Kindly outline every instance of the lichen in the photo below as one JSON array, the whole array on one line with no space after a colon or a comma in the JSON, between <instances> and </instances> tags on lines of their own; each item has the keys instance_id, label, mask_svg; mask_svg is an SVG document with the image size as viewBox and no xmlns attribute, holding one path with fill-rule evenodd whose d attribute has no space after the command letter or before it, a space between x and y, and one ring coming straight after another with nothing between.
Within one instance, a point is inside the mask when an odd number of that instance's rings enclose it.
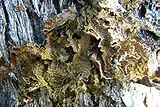
<instances>
[{"instance_id":1,"label":"lichen","mask_svg":"<svg viewBox=\"0 0 160 107\"><path fill-rule=\"evenodd\" d=\"M18 77L21 82L22 79L25 83L23 87L26 91L21 93L28 95L35 90L40 88L45 87L52 92L53 101L57 106L63 104L67 100L68 105L78 104L76 101L76 97L84 92L88 92L92 91L92 94L99 94L99 90L104 87L105 80L110 79L114 79L125 82L134 82L145 77L152 79L154 75L150 75L148 65L151 51L150 48L147 48L149 42L153 42L155 40L148 40L146 44L141 36L139 36L139 32L144 29L147 24L146 23L142 24L143 21L135 17L132 12L128 13L126 11L119 3L118 0L113 0L115 4L113 4L108 0L100 2L98 4L94 3L90 6L84 6L80 11L81 15L78 15L76 8L74 6L70 8L63 13L54 16L46 21L44 28L44 33L46 41L46 45L41 47L37 46L38 45L33 46L29 44L25 46L17 47L19 46L10 47L10 63L7 63L2 60L1 62L5 72L1 73L0 71L0 76L5 75L10 71L15 73ZM131 9L134 9L142 0L137 0L127 5L134 4ZM124 5L125 3L120 0Z\"/></svg>"}]
</instances>

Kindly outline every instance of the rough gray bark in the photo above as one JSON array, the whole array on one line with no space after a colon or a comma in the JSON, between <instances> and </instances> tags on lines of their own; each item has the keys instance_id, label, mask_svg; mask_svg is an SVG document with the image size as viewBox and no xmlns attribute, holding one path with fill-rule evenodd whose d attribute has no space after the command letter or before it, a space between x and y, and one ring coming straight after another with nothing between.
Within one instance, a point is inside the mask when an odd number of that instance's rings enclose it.
<instances>
[{"instance_id":1,"label":"rough gray bark","mask_svg":"<svg viewBox=\"0 0 160 107\"><path fill-rule=\"evenodd\" d=\"M1 52L0 50L1 54L0 57L4 57L7 61L8 60L7 55L8 55L7 51L7 47L10 45L16 46L20 46L24 45L28 43L35 44L43 44L44 40L43 31L43 26L45 21L52 16L60 12L65 8L66 8L72 4L68 2L61 0L62 1L50 0L1 0L0 3L0 11L1 19L0 17L1 27L1 44Z\"/></svg>"}]
</instances>

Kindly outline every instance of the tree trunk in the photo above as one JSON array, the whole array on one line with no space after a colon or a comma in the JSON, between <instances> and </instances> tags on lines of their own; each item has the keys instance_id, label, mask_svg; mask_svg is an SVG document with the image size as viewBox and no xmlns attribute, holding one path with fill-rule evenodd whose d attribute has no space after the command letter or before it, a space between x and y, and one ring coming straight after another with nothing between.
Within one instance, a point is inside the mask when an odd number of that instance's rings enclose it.
<instances>
[{"instance_id":1,"label":"tree trunk","mask_svg":"<svg viewBox=\"0 0 160 107\"><path fill-rule=\"evenodd\" d=\"M3 107L48 107L61 106L68 107L68 106L89 107L160 107L158 100L160 98L159 83L159 57L157 54L159 49L159 41L160 33L159 22L160 18L158 1L154 0L153 2L138 0L134 1L128 0L91 0L87 1L83 0L0 0L0 57L6 61L4 62L0 60L1 68L0 75L6 76L4 77L0 76L0 106ZM47 50L42 51L44 48L49 49L51 48L53 54L57 59L45 57L44 54ZM56 16L51 23L58 27L53 28L53 26L47 24L52 16ZM137 56L129 50L135 51L138 47ZM74 12L71 7L75 6L76 10L76 18ZM11 48L18 47L18 54ZM61 15L64 21L61 26L60 20ZM53 35L60 35L60 37L53 38ZM130 56L125 56L125 52L132 55ZM139 39L142 41L140 42L133 43ZM3 74L3 70L7 72L7 75ZM138 44L141 42L144 47ZM116 43L120 43L120 48ZM118 56L120 64L117 62ZM154 79L151 79L155 76L158 76ZM16 60L16 64L14 64L14 60ZM43 69L39 68L43 65ZM44 31L47 30L47 35ZM133 38L130 40L126 38ZM25 56L23 58L23 51ZM140 54L142 56L139 60ZM110 18L106 17L107 14ZM60 48L57 46L62 45ZM41 47L40 49L35 46ZM123 61L124 56L126 59ZM131 60L128 58L134 58ZM141 72L145 69L145 72ZM66 41L63 39L67 38ZM38 84L39 86L33 85Z\"/></svg>"}]
</instances>

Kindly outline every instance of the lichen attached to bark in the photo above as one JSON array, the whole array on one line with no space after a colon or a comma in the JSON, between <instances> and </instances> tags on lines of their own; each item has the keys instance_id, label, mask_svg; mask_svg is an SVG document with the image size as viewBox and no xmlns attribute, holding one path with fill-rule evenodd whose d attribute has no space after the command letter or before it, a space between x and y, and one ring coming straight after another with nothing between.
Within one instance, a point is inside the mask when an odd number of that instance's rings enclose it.
<instances>
[{"instance_id":1,"label":"lichen attached to bark","mask_svg":"<svg viewBox=\"0 0 160 107\"><path fill-rule=\"evenodd\" d=\"M147 47L149 42L153 42L153 46L155 41L151 39L145 42L144 38L139 35L140 33L145 27L154 31L154 28L150 27L147 23L142 23L145 21L136 18L133 12L129 12L121 6L127 4L132 6L127 9L133 9L143 1L137 0L131 3L129 1L123 2L123 0L119 0L122 5L119 4L118 0L113 0L114 5L108 0L102 0L101 2L95 3L96 1L89 5L84 6L80 9L80 13L78 13L75 6L71 7L59 14L52 17L45 22L44 29L44 33L46 41L46 45L41 47L28 44L24 46L11 46L9 50L10 56L10 62L8 63L3 60L0 60L1 67L4 68L0 72L0 76L6 76L10 72L14 73L17 78L17 84L22 83L21 88L19 92L23 94L23 99L29 99L26 101L30 101L39 95L33 96L32 92L33 93L39 89L47 88L48 92L52 93L52 100L55 105L77 106L80 103L77 99L80 97L91 97L86 94L89 93L95 96L100 94L100 90L104 87L106 80L112 79L118 80L122 82L135 82L146 77L152 80L156 78L156 74L150 75L149 61L152 62L150 57L151 49ZM153 33L158 34L157 31ZM93 105L92 103L89 104Z\"/></svg>"}]
</instances>

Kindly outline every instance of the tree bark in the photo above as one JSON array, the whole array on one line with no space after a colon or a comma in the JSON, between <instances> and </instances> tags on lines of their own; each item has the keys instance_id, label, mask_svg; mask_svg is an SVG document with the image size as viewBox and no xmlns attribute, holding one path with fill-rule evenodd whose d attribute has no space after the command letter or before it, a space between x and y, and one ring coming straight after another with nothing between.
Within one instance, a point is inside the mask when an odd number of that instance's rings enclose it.
<instances>
[{"instance_id":1,"label":"tree bark","mask_svg":"<svg viewBox=\"0 0 160 107\"><path fill-rule=\"evenodd\" d=\"M94 39L96 38L97 40L91 40L95 42L87 43L91 38L84 38L80 36L74 39L74 37L71 38L78 41L83 44L76 46L81 48L77 51L84 50L79 54L86 59L80 59L80 63L84 62L88 64L88 57L85 57L85 53L89 44L98 45L92 48L96 50L97 57L91 60L95 60L94 65L100 70L89 72L94 74L92 75L88 74L85 72L80 75L84 75L85 75L83 79L78 81L85 81L85 86L87 83L87 91L82 92L78 92L77 91L78 95L71 95L74 94L71 89L69 92L71 93L65 93L66 97L71 96L68 98L58 98L63 100L63 105L59 105L58 101L54 99L53 92L46 86L36 88L36 86L34 87L34 91L31 91L29 96L24 94L24 86L27 87L27 83L23 79L25 76L21 74L21 70L14 72L9 72L5 78L0 78L0 106L5 107L40 107L70 106L87 107L131 107L160 106L158 100L160 96L159 85L159 80L155 79L156 83L151 83L149 77L144 76L137 80L138 77L135 77L137 81L131 80L128 82L124 82L122 78L116 77L119 74L112 78L104 78L105 74L101 74L105 72L104 68L105 63L108 67L110 63L105 62L103 59L105 57L100 57L104 51L107 51L111 48L106 48L102 46L108 47L108 44L101 39L101 35L104 40L109 41L110 38L106 38L103 36L107 32L100 32L101 30L95 30L99 31L96 35L94 32L88 31L90 33L87 35L95 35ZM99 15L105 13L115 16L119 20L126 19L125 14L127 15L131 11L136 14L139 20L143 23L143 18L148 15L146 18L146 26L150 26L145 29L139 30L140 38L146 40L142 41L152 50L159 50L159 37L160 31L158 30L160 25L158 21L160 16L157 12L157 10L153 7L158 5L158 2L156 0L152 2L141 2L141 0L137 0L139 6L143 5L143 9L135 7L137 4L130 5L131 0L115 0L108 2L106 2L110 0L91 0L87 1L83 0L0 0L0 57L10 64L13 63L8 67L14 65L10 56L11 52L9 47L20 46L26 46L26 44L36 45L44 47L46 43L46 38L44 35L43 29L45 28L45 24L51 17L56 15L60 13L65 13L65 9L67 9L72 6L75 6L78 13L76 17L83 16L82 10L81 10L84 6L88 7L84 13L84 19L78 19L87 21L81 24L89 27L89 20L87 23L88 18L92 17L88 11L91 8L97 9ZM88 83L92 80L82 80L85 78L93 78L95 79L98 74L98 79L94 84L98 81L98 85L93 87ZM98 24L94 26L95 28L99 25L103 25L108 26L110 22L105 21L105 23L102 23L103 17L98 20ZM43 61L44 66L54 66L53 64L49 64L54 60L47 60ZM72 81L79 76L77 73L73 78L69 77L66 81ZM35 48L36 54L34 59L43 62L37 56L39 55ZM66 47L71 54L75 54L74 50L74 49ZM117 62L111 61L112 66L111 69L114 69L115 66L121 66L114 64ZM150 4L154 10L147 10L149 11L146 15L146 8L149 8ZM119 29L119 24L111 26L115 29ZM57 70L64 68L60 66L59 69L57 64L55 68ZM103 5L100 11L98 6L102 3ZM120 9L123 13L115 13ZM130 18L134 20L137 19L130 16L127 20ZM149 20L154 20L156 16L156 21L149 22ZM74 100L71 105L66 105L72 102L70 99ZM111 8L112 12L107 11L108 8ZM154 13L153 18L149 12ZM153 71L152 67L148 69L152 72ZM138 33L130 33L126 31L129 34L136 34ZM59 78L65 75L60 74ZM45 82L50 77L44 79ZM118 38L118 33L116 37L112 39ZM108 58L112 57L114 55L110 55ZM50 87L54 90L57 88ZM124 17L118 17L118 15L122 16ZM21 69L22 67L25 63L21 65ZM100 63L103 67L101 69ZM31 74L26 73L27 76ZM68 73L69 76L73 74ZM116 35L115 33L110 35ZM84 44L87 47L83 47ZM73 68L67 68L68 70ZM63 80L62 84L65 83ZM109 7L104 7L107 5ZM136 10L131 10L134 8ZM61 28L61 26L57 31ZM130 28L132 29L132 25ZM148 43L152 42L152 44ZM63 91L68 89L64 89ZM58 73L53 76L57 75ZM86 76L91 75L88 77Z\"/></svg>"}]
</instances>

